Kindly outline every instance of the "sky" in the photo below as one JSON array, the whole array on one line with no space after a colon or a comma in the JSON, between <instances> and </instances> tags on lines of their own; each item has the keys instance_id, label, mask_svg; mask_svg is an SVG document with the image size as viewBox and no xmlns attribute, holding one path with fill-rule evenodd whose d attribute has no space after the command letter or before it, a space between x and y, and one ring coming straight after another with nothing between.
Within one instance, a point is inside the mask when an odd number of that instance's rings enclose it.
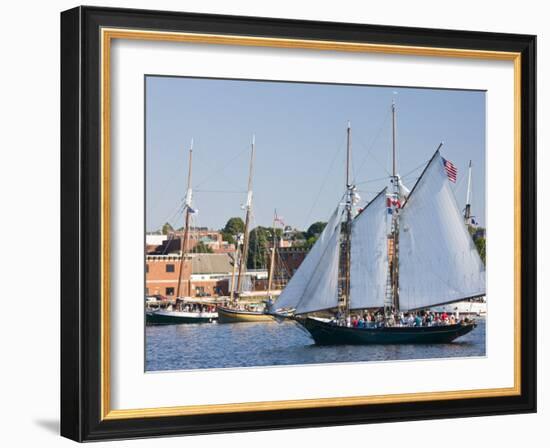
<instances>
[{"instance_id":1,"label":"sky","mask_svg":"<svg viewBox=\"0 0 550 448\"><path fill-rule=\"evenodd\" d=\"M397 157L398 172L410 190L440 142L444 143L440 154L458 167L458 178L453 187L458 204L463 209L466 198L468 163L472 159L472 212L483 226L485 222L485 92L436 89L213 79L146 76L146 230L157 231L166 221L179 228L183 225L181 206L186 190L190 141L194 141L192 179L194 208L198 210L193 225L221 229L231 216L245 217L241 205L245 203L252 135L255 135L256 149L253 183L253 208L252 225L272 226L274 209L287 225L303 230L316 221L326 221L338 203L345 189L346 128L349 120L352 128L352 176L364 204L389 183L388 177L391 171L391 102L396 103Z\"/></svg>"}]
</instances>

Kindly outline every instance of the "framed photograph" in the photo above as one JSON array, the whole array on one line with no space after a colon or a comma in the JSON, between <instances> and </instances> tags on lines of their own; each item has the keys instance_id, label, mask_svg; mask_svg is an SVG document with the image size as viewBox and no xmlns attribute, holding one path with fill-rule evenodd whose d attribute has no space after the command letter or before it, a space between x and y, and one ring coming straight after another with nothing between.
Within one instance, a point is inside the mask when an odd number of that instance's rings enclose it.
<instances>
[{"instance_id":1,"label":"framed photograph","mask_svg":"<svg viewBox=\"0 0 550 448\"><path fill-rule=\"evenodd\" d=\"M153 11L79 7L61 13L62 322L61 335L61 434L80 441L536 412L536 259L535 36Z\"/></svg>"}]
</instances>

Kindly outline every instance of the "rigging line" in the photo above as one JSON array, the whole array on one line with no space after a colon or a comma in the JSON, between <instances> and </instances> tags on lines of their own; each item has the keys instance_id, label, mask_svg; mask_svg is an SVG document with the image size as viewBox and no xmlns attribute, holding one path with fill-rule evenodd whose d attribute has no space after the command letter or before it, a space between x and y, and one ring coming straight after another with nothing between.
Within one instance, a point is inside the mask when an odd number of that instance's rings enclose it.
<instances>
[{"instance_id":1,"label":"rigging line","mask_svg":"<svg viewBox=\"0 0 550 448\"><path fill-rule=\"evenodd\" d=\"M162 227L165 223L169 223L176 218L178 214L182 212L184 209L184 202L182 198L180 205L179 203L175 210L166 216L166 218L157 226L162 228Z\"/></svg>"},{"instance_id":2,"label":"rigging line","mask_svg":"<svg viewBox=\"0 0 550 448\"><path fill-rule=\"evenodd\" d=\"M383 180L387 180L388 178L388 176L384 176L384 177L377 178L365 181L357 182L356 181L355 185L360 185L369 183L378 182Z\"/></svg>"},{"instance_id":3,"label":"rigging line","mask_svg":"<svg viewBox=\"0 0 550 448\"><path fill-rule=\"evenodd\" d=\"M177 168L172 174L172 176L164 179L168 179L168 182L165 183L165 187L160 189L160 193L165 192L172 191L172 188L176 179L180 179L181 175ZM158 206L161 202L156 200L155 204L153 204L152 208L151 213L156 210Z\"/></svg>"},{"instance_id":4,"label":"rigging line","mask_svg":"<svg viewBox=\"0 0 550 448\"><path fill-rule=\"evenodd\" d=\"M418 170L425 166L431 159L431 157L420 164L416 167L405 174L400 176L402 179L407 177Z\"/></svg>"},{"instance_id":5,"label":"rigging line","mask_svg":"<svg viewBox=\"0 0 550 448\"><path fill-rule=\"evenodd\" d=\"M234 162L239 158L246 152L250 150L248 146L243 148L240 152L226 162L222 162L211 172L209 176L205 178L200 182L196 184L193 188L198 188L202 185L210 180L215 175L220 174L224 171Z\"/></svg>"},{"instance_id":6,"label":"rigging line","mask_svg":"<svg viewBox=\"0 0 550 448\"><path fill-rule=\"evenodd\" d=\"M372 140L368 146L359 138L358 140L359 144L363 146L367 151L360 164L357 169L357 172L360 172L366 162L369 155L372 155L375 160L382 166L372 154L372 151L376 142L377 142L388 119L390 115L391 109L389 109L384 116L375 136ZM389 175L389 172L383 167L383 168Z\"/></svg>"},{"instance_id":7,"label":"rigging line","mask_svg":"<svg viewBox=\"0 0 550 448\"><path fill-rule=\"evenodd\" d=\"M217 193L236 194L244 194L248 192L244 190L239 191L237 190L209 190L195 189L194 192L197 193Z\"/></svg>"},{"instance_id":8,"label":"rigging line","mask_svg":"<svg viewBox=\"0 0 550 448\"><path fill-rule=\"evenodd\" d=\"M339 146L338 150L335 153L329 165L329 167L325 175L318 191L316 197L311 206L308 212L304 221L302 228L305 228L318 201L324 188L330 174L333 168L335 162L337 158L340 154L342 150L343 146Z\"/></svg>"}]
</instances>

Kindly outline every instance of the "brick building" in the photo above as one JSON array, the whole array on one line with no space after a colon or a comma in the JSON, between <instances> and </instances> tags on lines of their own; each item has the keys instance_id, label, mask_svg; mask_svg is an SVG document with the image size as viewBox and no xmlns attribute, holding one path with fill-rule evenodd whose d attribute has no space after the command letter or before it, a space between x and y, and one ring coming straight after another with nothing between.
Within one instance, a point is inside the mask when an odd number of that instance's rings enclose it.
<instances>
[{"instance_id":1,"label":"brick building","mask_svg":"<svg viewBox=\"0 0 550 448\"><path fill-rule=\"evenodd\" d=\"M216 230L212 230L205 228L190 228L187 252L193 252L199 242L208 247L216 254L231 253L235 253L235 246L223 240L221 232ZM182 248L182 244L184 233L183 231L174 231L169 234L160 245L153 247L148 244L147 251L148 254L162 255L180 253Z\"/></svg>"},{"instance_id":2,"label":"brick building","mask_svg":"<svg viewBox=\"0 0 550 448\"><path fill-rule=\"evenodd\" d=\"M190 254L185 257L183 266L180 296L216 296L228 294L230 278L233 270L233 260L229 254ZM173 254L169 255L146 255L146 295L163 295L173 300L176 296L181 259L180 255Z\"/></svg>"},{"instance_id":3,"label":"brick building","mask_svg":"<svg viewBox=\"0 0 550 448\"><path fill-rule=\"evenodd\" d=\"M294 247L278 247L275 256L272 286L273 289L283 289L294 274L305 258L308 252L308 250L302 247Z\"/></svg>"}]
</instances>

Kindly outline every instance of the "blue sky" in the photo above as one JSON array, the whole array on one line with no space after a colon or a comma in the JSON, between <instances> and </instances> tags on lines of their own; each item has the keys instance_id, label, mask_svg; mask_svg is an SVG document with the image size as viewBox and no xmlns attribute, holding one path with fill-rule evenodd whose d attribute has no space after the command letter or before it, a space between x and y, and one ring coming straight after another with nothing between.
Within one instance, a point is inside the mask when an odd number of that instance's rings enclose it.
<instances>
[{"instance_id":1,"label":"blue sky","mask_svg":"<svg viewBox=\"0 0 550 448\"><path fill-rule=\"evenodd\" d=\"M185 194L189 143L194 138L193 170L194 206L200 211L194 220L196 225L221 228L230 216L244 216L241 206L246 200L247 174L252 134L256 135L256 157L253 186L254 194L253 225L271 225L274 208L287 224L302 229L319 220L327 220L345 188L345 154L347 121L352 124L352 170L363 202L369 200L388 183L387 177L391 169L391 101L395 99L397 110L398 171L410 189L440 142L444 142L441 154L458 166L458 180L454 188L458 204L463 207L466 195L468 160L473 162L473 185L472 212L483 225L485 220L485 92L411 88L183 78L147 76L146 81L146 227L148 231L158 230L166 221L179 228L184 218L177 211Z\"/></svg>"}]
</instances>

